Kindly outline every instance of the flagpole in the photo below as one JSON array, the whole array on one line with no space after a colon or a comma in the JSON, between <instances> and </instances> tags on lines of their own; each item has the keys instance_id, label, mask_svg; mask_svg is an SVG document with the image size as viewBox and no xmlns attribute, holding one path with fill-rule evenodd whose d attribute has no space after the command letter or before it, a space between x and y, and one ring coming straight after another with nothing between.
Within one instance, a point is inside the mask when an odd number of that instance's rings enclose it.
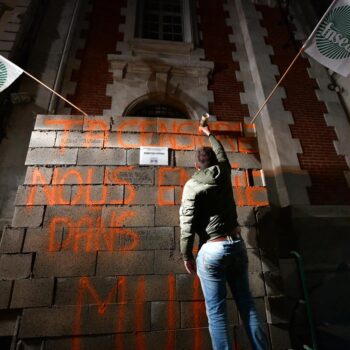
<instances>
[{"instance_id":1,"label":"flagpole","mask_svg":"<svg viewBox=\"0 0 350 350\"><path fill-rule=\"evenodd\" d=\"M88 114L78 107L65 98L54 90L52 89L48 86L32 75L24 70L23 69L23 73L24 73L31 78L46 88L59 97L71 106L80 112L85 116L86 116L87 118Z\"/></svg>"},{"instance_id":2,"label":"flagpole","mask_svg":"<svg viewBox=\"0 0 350 350\"><path fill-rule=\"evenodd\" d=\"M312 32L304 43L299 51L295 57L275 86L271 92L254 116L250 123L253 124L254 122L260 114L262 110L274 94L279 86L286 76L299 57L304 51L309 41L312 39L320 25L328 14L331 9L335 4L338 0L333 0L332 4L331 4L318 23Z\"/></svg>"}]
</instances>

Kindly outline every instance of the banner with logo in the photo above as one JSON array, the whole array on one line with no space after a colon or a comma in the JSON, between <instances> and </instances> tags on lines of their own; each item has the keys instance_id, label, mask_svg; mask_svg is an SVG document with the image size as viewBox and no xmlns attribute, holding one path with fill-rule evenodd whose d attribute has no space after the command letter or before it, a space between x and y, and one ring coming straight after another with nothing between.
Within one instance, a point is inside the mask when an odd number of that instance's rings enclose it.
<instances>
[{"instance_id":1,"label":"banner with logo","mask_svg":"<svg viewBox=\"0 0 350 350\"><path fill-rule=\"evenodd\" d=\"M306 44L306 48L305 52L307 53L320 63L329 68L333 71L343 76L348 76L350 73L350 0L335 0L327 11L326 15L319 25L314 35Z\"/></svg>"},{"instance_id":2,"label":"banner with logo","mask_svg":"<svg viewBox=\"0 0 350 350\"><path fill-rule=\"evenodd\" d=\"M14 82L23 72L23 70L2 56L0 54L0 93L4 90Z\"/></svg>"}]
</instances>

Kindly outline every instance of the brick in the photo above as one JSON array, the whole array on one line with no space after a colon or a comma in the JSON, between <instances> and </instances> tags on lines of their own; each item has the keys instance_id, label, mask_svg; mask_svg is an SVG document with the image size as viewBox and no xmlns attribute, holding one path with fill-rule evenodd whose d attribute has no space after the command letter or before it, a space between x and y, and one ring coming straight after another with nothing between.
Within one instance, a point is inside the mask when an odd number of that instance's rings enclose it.
<instances>
[{"instance_id":1,"label":"brick","mask_svg":"<svg viewBox=\"0 0 350 350\"><path fill-rule=\"evenodd\" d=\"M154 251L131 251L126 253L122 252L98 252L97 265L97 275L122 275L145 274L154 274Z\"/></svg>"},{"instance_id":2,"label":"brick","mask_svg":"<svg viewBox=\"0 0 350 350\"><path fill-rule=\"evenodd\" d=\"M43 186L19 186L17 192L15 201L15 205L22 205L33 206L40 205L38 206L51 205L66 205L70 204L71 192L71 186L57 186L45 185Z\"/></svg>"},{"instance_id":3,"label":"brick","mask_svg":"<svg viewBox=\"0 0 350 350\"><path fill-rule=\"evenodd\" d=\"M31 267L33 258L32 254L2 254L0 257L0 275L3 280L10 280L28 278L31 272Z\"/></svg>"},{"instance_id":4,"label":"brick","mask_svg":"<svg viewBox=\"0 0 350 350\"><path fill-rule=\"evenodd\" d=\"M126 165L126 151L122 149L79 149L78 156L78 160L77 164L80 165Z\"/></svg>"},{"instance_id":5,"label":"brick","mask_svg":"<svg viewBox=\"0 0 350 350\"><path fill-rule=\"evenodd\" d=\"M151 303L151 330L162 330L175 329L180 328L180 304L174 301L166 302L159 301ZM172 327L169 327L169 323L171 323Z\"/></svg>"},{"instance_id":6,"label":"brick","mask_svg":"<svg viewBox=\"0 0 350 350\"><path fill-rule=\"evenodd\" d=\"M121 184L142 185L154 185L154 168L145 167L139 168L141 167L130 167L106 167L105 177L104 182L106 184Z\"/></svg>"},{"instance_id":7,"label":"brick","mask_svg":"<svg viewBox=\"0 0 350 350\"><path fill-rule=\"evenodd\" d=\"M238 222L240 226L251 226L255 225L256 221L255 216L254 209L250 207L237 207L236 210L237 212Z\"/></svg>"},{"instance_id":8,"label":"brick","mask_svg":"<svg viewBox=\"0 0 350 350\"><path fill-rule=\"evenodd\" d=\"M44 212L44 207L42 206L16 206L15 209L11 227L38 227L42 224Z\"/></svg>"},{"instance_id":9,"label":"brick","mask_svg":"<svg viewBox=\"0 0 350 350\"><path fill-rule=\"evenodd\" d=\"M0 310L3 309L7 309L9 305L10 300L12 291L12 286L13 282L11 281L1 281L0 279Z\"/></svg>"},{"instance_id":10,"label":"brick","mask_svg":"<svg viewBox=\"0 0 350 350\"><path fill-rule=\"evenodd\" d=\"M9 227L5 227L1 238L0 247L0 253L17 253L21 252L25 234L23 229L14 229Z\"/></svg>"},{"instance_id":11,"label":"brick","mask_svg":"<svg viewBox=\"0 0 350 350\"><path fill-rule=\"evenodd\" d=\"M78 149L55 149L47 148L49 149L38 148L33 149L29 149L26 158L25 165L74 165L77 163L78 153Z\"/></svg>"},{"instance_id":12,"label":"brick","mask_svg":"<svg viewBox=\"0 0 350 350\"><path fill-rule=\"evenodd\" d=\"M135 186L134 188L135 192L135 196L131 202L136 205L145 204L174 205L175 203L175 195L173 187L169 187L163 186L161 187L141 185L143 186Z\"/></svg>"},{"instance_id":13,"label":"brick","mask_svg":"<svg viewBox=\"0 0 350 350\"><path fill-rule=\"evenodd\" d=\"M57 132L57 137L55 143L55 147L72 148L102 148L104 140L104 134L100 132L96 133L84 132L85 133L77 132L69 132L68 134L65 132Z\"/></svg>"},{"instance_id":14,"label":"brick","mask_svg":"<svg viewBox=\"0 0 350 350\"><path fill-rule=\"evenodd\" d=\"M227 155L233 169L239 168L242 169L260 169L262 168L260 160L258 156L259 155L253 154L233 153L228 153Z\"/></svg>"},{"instance_id":15,"label":"brick","mask_svg":"<svg viewBox=\"0 0 350 350\"><path fill-rule=\"evenodd\" d=\"M61 248L63 229L56 229L53 236L53 240L50 244L50 236L48 228L29 228L27 230L23 246L23 253L30 252L40 252L57 251Z\"/></svg>"},{"instance_id":16,"label":"brick","mask_svg":"<svg viewBox=\"0 0 350 350\"><path fill-rule=\"evenodd\" d=\"M123 186L115 186L93 185L86 186L82 185L77 186L73 186L72 191L71 204L74 205L84 204L85 205L95 205L118 204L123 204L123 198L124 190Z\"/></svg>"},{"instance_id":17,"label":"brick","mask_svg":"<svg viewBox=\"0 0 350 350\"><path fill-rule=\"evenodd\" d=\"M53 172L53 176L52 183L54 185L73 185L96 184L103 184L104 172L104 166L78 166L76 167L56 167Z\"/></svg>"},{"instance_id":18,"label":"brick","mask_svg":"<svg viewBox=\"0 0 350 350\"><path fill-rule=\"evenodd\" d=\"M178 226L179 224L179 206L177 205L175 206L156 206L155 219L155 226Z\"/></svg>"},{"instance_id":19,"label":"brick","mask_svg":"<svg viewBox=\"0 0 350 350\"><path fill-rule=\"evenodd\" d=\"M68 222L74 227L93 227L100 226L100 220L102 212L102 207L96 206L57 206L53 207L47 207L46 209L44 221L44 226L47 226L53 223L55 220L58 227L61 223L61 226L66 227ZM64 218L66 221L56 220L59 218Z\"/></svg>"},{"instance_id":20,"label":"brick","mask_svg":"<svg viewBox=\"0 0 350 350\"><path fill-rule=\"evenodd\" d=\"M32 131L31 137L29 145L30 148L53 147L54 147L56 138L56 132Z\"/></svg>"},{"instance_id":21,"label":"brick","mask_svg":"<svg viewBox=\"0 0 350 350\"><path fill-rule=\"evenodd\" d=\"M154 206L105 206L102 211L102 221L105 227L133 227L154 226ZM171 226L169 225L157 225L160 226Z\"/></svg>"},{"instance_id":22,"label":"brick","mask_svg":"<svg viewBox=\"0 0 350 350\"><path fill-rule=\"evenodd\" d=\"M39 252L36 256L34 267L33 271L35 278L40 277L49 277L53 276L57 277L84 276L89 276L94 275L95 271L96 257L96 253L81 253L77 254L70 252L57 252L43 253Z\"/></svg>"},{"instance_id":23,"label":"brick","mask_svg":"<svg viewBox=\"0 0 350 350\"><path fill-rule=\"evenodd\" d=\"M34 130L39 130L77 130L82 131L83 127L83 116L63 115L38 115L36 119Z\"/></svg>"},{"instance_id":24,"label":"brick","mask_svg":"<svg viewBox=\"0 0 350 350\"><path fill-rule=\"evenodd\" d=\"M110 130L112 122L113 122L113 118L109 116L90 116L86 117L85 115L84 119L83 130L86 131L106 131Z\"/></svg>"},{"instance_id":25,"label":"brick","mask_svg":"<svg viewBox=\"0 0 350 350\"><path fill-rule=\"evenodd\" d=\"M25 178L24 183L26 185L39 184L41 185L50 184L52 178L53 168L43 167L28 167L27 169Z\"/></svg>"},{"instance_id":26,"label":"brick","mask_svg":"<svg viewBox=\"0 0 350 350\"><path fill-rule=\"evenodd\" d=\"M194 167L195 159L195 152L193 151L175 151L175 155L176 165L178 167L192 168Z\"/></svg>"},{"instance_id":27,"label":"brick","mask_svg":"<svg viewBox=\"0 0 350 350\"><path fill-rule=\"evenodd\" d=\"M109 302L116 302L117 294L117 277L89 277L87 285L84 279L80 278L58 278L56 287L54 305L75 305L80 303L87 304L96 304L97 302L94 296L95 291L102 303L108 298ZM79 293L83 292L83 300L79 300Z\"/></svg>"},{"instance_id":28,"label":"brick","mask_svg":"<svg viewBox=\"0 0 350 350\"><path fill-rule=\"evenodd\" d=\"M22 319L19 336L25 338L49 337L64 336L75 334L74 324L76 316L76 306L63 306L65 307L39 308L32 308L24 309ZM87 308L82 308L81 315L81 319L87 319Z\"/></svg>"},{"instance_id":29,"label":"brick","mask_svg":"<svg viewBox=\"0 0 350 350\"><path fill-rule=\"evenodd\" d=\"M257 231L256 227L252 226L245 226L241 227L241 235L244 241L247 248L258 248L257 237Z\"/></svg>"},{"instance_id":30,"label":"brick","mask_svg":"<svg viewBox=\"0 0 350 350\"><path fill-rule=\"evenodd\" d=\"M11 302L11 308L23 308L38 307L51 306L53 297L54 285L54 278L47 278L45 279L28 279L18 280L14 282L14 287Z\"/></svg>"},{"instance_id":31,"label":"brick","mask_svg":"<svg viewBox=\"0 0 350 350\"><path fill-rule=\"evenodd\" d=\"M183 264L182 258L178 252L174 251L155 251L155 264L157 273L161 274L178 273L184 273L186 272Z\"/></svg>"},{"instance_id":32,"label":"brick","mask_svg":"<svg viewBox=\"0 0 350 350\"><path fill-rule=\"evenodd\" d=\"M157 130L157 119L155 118L150 118L152 119L139 117L138 118L130 117L113 117L112 131L123 132L156 132Z\"/></svg>"},{"instance_id":33,"label":"brick","mask_svg":"<svg viewBox=\"0 0 350 350\"><path fill-rule=\"evenodd\" d=\"M173 285L169 281L169 278L174 278L174 275L147 275L142 277L138 276L130 276L126 277L125 282L125 295L119 292L117 303L128 302L133 302L137 301L137 290L142 287L143 293L143 297L145 301L166 301L175 299L175 284ZM169 288L172 288L172 285L174 290L169 293Z\"/></svg>"}]
</instances>

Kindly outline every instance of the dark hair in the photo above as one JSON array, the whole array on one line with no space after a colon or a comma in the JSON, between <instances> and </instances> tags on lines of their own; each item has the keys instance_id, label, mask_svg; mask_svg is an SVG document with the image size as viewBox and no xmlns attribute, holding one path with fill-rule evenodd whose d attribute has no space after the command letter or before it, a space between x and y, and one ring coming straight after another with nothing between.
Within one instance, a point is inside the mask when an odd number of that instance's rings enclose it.
<instances>
[{"instance_id":1,"label":"dark hair","mask_svg":"<svg viewBox=\"0 0 350 350\"><path fill-rule=\"evenodd\" d=\"M214 152L212 148L210 147L201 147L196 150L196 161L200 169L202 170L214 165L218 164L218 161Z\"/></svg>"}]
</instances>

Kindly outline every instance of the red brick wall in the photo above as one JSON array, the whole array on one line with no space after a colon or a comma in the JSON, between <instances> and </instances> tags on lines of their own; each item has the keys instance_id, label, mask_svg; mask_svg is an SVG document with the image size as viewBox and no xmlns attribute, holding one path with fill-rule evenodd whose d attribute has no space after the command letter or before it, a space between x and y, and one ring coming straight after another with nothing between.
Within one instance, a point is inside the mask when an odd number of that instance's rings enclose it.
<instances>
[{"instance_id":1,"label":"red brick wall","mask_svg":"<svg viewBox=\"0 0 350 350\"><path fill-rule=\"evenodd\" d=\"M231 28L226 25L225 20L228 16L223 7L224 0L199 0L199 6L198 11L200 18L200 29L203 35L202 46L205 51L205 60L215 61L215 66L214 73L208 88L214 92L214 103L210 105L210 113L217 115L219 120L229 120L242 121L244 117L249 115L247 106L241 104L239 93L244 91L243 84L236 79L235 72L240 69L238 62L234 62L232 58L232 52L236 50L235 46L229 42L229 34L233 34Z\"/></svg>"},{"instance_id":2,"label":"red brick wall","mask_svg":"<svg viewBox=\"0 0 350 350\"><path fill-rule=\"evenodd\" d=\"M311 204L333 205L338 204L350 204L350 192L344 174L344 170L349 170L344 157L337 154L333 143L337 138L334 127L327 126L324 116L327 111L325 104L317 99L315 91L318 87L315 80L309 78L307 70L309 64L307 58L300 58L282 84L286 91L287 97L284 101L285 109L292 113L295 124L290 126L293 138L299 139L304 153L298 155L301 169L307 170L310 176L312 184L308 191ZM266 28L268 32L267 43L273 47L275 55L271 57L272 62L279 67L280 72L284 72L297 53L293 42L289 41L289 46L285 45L290 37L287 25L281 18L281 9L262 6L257 6L263 15L262 26Z\"/></svg>"},{"instance_id":3,"label":"red brick wall","mask_svg":"<svg viewBox=\"0 0 350 350\"><path fill-rule=\"evenodd\" d=\"M122 0L94 0L92 12L89 17L90 24L87 33L81 33L86 36L86 44L84 48L78 52L77 59L81 60L81 65L79 70L73 72L72 77L72 81L77 81L77 86L75 95L71 97L72 102L76 104L86 112L90 114L101 115L104 109L111 109L111 98L106 96L106 86L113 82L112 74L108 72L108 66L107 55L116 53L117 40L122 40L122 34L118 32L119 24L124 20L120 13L121 11Z\"/></svg>"}]
</instances>

